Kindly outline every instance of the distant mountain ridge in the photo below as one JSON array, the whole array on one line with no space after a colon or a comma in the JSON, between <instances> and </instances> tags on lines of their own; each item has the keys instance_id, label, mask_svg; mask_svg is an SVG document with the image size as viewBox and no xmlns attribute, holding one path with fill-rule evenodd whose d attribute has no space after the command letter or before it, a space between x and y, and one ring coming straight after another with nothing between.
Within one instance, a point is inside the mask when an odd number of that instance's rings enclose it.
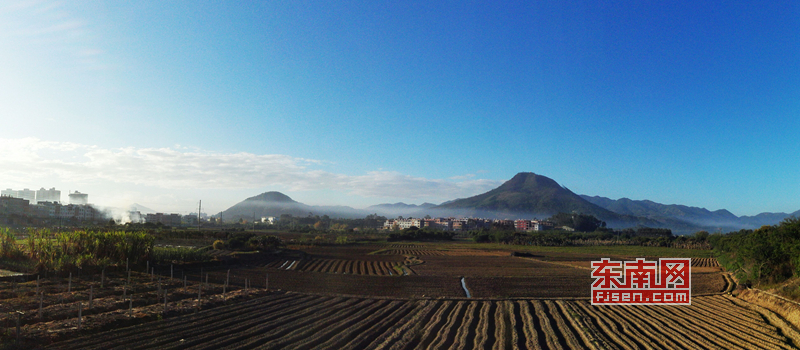
<instances>
[{"instance_id":1,"label":"distant mountain ridge","mask_svg":"<svg viewBox=\"0 0 800 350\"><path fill-rule=\"evenodd\" d=\"M374 205L363 209L356 209L346 206L311 206L298 202L279 192L272 191L248 198L220 213L224 220L250 219L287 214L295 216L322 215L343 218L361 218L374 213L388 217L404 216L411 217L422 217L426 215L437 217L476 217L502 219L543 219L560 212L590 214L606 222L609 227L620 228L641 226L670 228L677 234L692 233L700 230L715 231L734 231L744 228L752 229L767 225L773 225L790 216L800 216L800 210L793 213L762 213L755 216L745 216L739 217L724 209L713 211L702 208L674 204L666 205L647 200L633 200L626 198L615 200L598 196L578 195L548 177L523 171L493 190L475 196L447 201L439 205L428 203L417 205L399 202Z\"/></svg>"},{"instance_id":2,"label":"distant mountain ridge","mask_svg":"<svg viewBox=\"0 0 800 350\"><path fill-rule=\"evenodd\" d=\"M143 214L154 214L158 212L154 210L141 205L137 203L133 203L135 204L130 205L127 210L130 211L138 211Z\"/></svg>"},{"instance_id":3,"label":"distant mountain ridge","mask_svg":"<svg viewBox=\"0 0 800 350\"><path fill-rule=\"evenodd\" d=\"M429 209L437 205L428 202L419 205L409 204L399 202L392 204L387 203L370 206L364 209L367 211L389 217L394 217L400 215L405 216Z\"/></svg>"},{"instance_id":4,"label":"distant mountain ridge","mask_svg":"<svg viewBox=\"0 0 800 350\"><path fill-rule=\"evenodd\" d=\"M406 204L402 202L391 204L387 203L370 206L365 209L369 209L376 208L374 209L383 208L420 208L428 208L436 206L436 204L428 203L427 202L419 205L411 204Z\"/></svg>"},{"instance_id":5,"label":"distant mountain ridge","mask_svg":"<svg viewBox=\"0 0 800 350\"><path fill-rule=\"evenodd\" d=\"M549 217L560 212L571 213L590 214L606 222L609 227L621 228L641 226L656 227L674 227L678 230L686 230L690 229L687 224L670 219L654 219L632 215L617 213L590 202L548 177L528 172L523 172L518 174L498 187L485 193L467 198L446 202L439 206L429 209L438 215L443 214L505 219L528 219L537 218L541 219Z\"/></svg>"},{"instance_id":6,"label":"distant mountain ridge","mask_svg":"<svg viewBox=\"0 0 800 350\"><path fill-rule=\"evenodd\" d=\"M745 216L739 217L724 209L713 211L702 208L674 204L666 205L647 200L633 200L626 198L615 200L604 197L580 195L585 200L612 211L622 214L640 216L655 219L673 219L683 221L705 229L731 231L743 229L754 229L766 225L775 225L787 217L800 215L800 210L789 214L785 213L762 213L755 216Z\"/></svg>"},{"instance_id":7,"label":"distant mountain ridge","mask_svg":"<svg viewBox=\"0 0 800 350\"><path fill-rule=\"evenodd\" d=\"M453 209L465 212L473 212L477 215L486 215L497 216L532 215L542 218L551 216L559 212L577 212L594 215L600 217L616 217L615 213L589 202L547 177L533 173L524 172L518 174L498 187L485 193L470 197L456 200L434 207L435 210L444 210Z\"/></svg>"}]
</instances>

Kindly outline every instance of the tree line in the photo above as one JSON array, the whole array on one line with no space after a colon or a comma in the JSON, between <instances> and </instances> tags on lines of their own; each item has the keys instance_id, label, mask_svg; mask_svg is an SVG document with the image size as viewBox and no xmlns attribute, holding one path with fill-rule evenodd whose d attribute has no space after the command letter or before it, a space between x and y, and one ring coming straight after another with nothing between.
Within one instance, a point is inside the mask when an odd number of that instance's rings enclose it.
<instances>
[{"instance_id":1,"label":"tree line","mask_svg":"<svg viewBox=\"0 0 800 350\"><path fill-rule=\"evenodd\" d=\"M451 231L446 231L427 228L422 228L422 229L412 226L412 227L388 234L387 241L448 241L453 239L455 233Z\"/></svg>"},{"instance_id":2,"label":"tree line","mask_svg":"<svg viewBox=\"0 0 800 350\"><path fill-rule=\"evenodd\" d=\"M780 283L790 278L800 276L800 219L793 217L783 220L779 225L765 226L755 230L742 230L725 234L713 234L708 238L718 260L726 269L735 273L742 284Z\"/></svg>"}]
</instances>

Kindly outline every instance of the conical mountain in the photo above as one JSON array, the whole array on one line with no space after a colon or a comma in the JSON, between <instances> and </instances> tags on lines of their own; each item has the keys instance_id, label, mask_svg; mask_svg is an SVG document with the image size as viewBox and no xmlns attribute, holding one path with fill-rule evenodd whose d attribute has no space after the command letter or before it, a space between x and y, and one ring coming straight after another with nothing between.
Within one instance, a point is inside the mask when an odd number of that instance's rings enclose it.
<instances>
[{"instance_id":1,"label":"conical mountain","mask_svg":"<svg viewBox=\"0 0 800 350\"><path fill-rule=\"evenodd\" d=\"M248 198L243 201L236 204L221 213L223 220L234 220L243 219L250 220L254 218L259 219L262 217L273 216L277 217L283 214L289 214L295 216L306 216L312 211L311 207L295 201L281 192L270 191Z\"/></svg>"},{"instance_id":2,"label":"conical mountain","mask_svg":"<svg viewBox=\"0 0 800 350\"><path fill-rule=\"evenodd\" d=\"M298 203L288 196L280 192L274 191L269 191L271 192L266 192L259 195L248 198L243 202L263 202L286 203Z\"/></svg>"},{"instance_id":3,"label":"conical mountain","mask_svg":"<svg viewBox=\"0 0 800 350\"><path fill-rule=\"evenodd\" d=\"M293 216L306 217L310 215L326 215L336 218L361 218L369 214L365 211L345 206L311 206L296 201L282 193L274 191L270 191L246 199L234 205L221 213L223 220L230 221L236 221L240 219L249 220L272 216L277 218L283 214L288 214Z\"/></svg>"},{"instance_id":4,"label":"conical mountain","mask_svg":"<svg viewBox=\"0 0 800 350\"><path fill-rule=\"evenodd\" d=\"M590 214L605 220L617 219L618 215L587 201L548 177L528 172L521 172L497 188L485 193L471 197L457 200L435 207L439 209L451 209L472 210L478 214L495 213L491 216L501 216L505 215L521 217L535 216L541 218L547 217L560 212Z\"/></svg>"}]
</instances>

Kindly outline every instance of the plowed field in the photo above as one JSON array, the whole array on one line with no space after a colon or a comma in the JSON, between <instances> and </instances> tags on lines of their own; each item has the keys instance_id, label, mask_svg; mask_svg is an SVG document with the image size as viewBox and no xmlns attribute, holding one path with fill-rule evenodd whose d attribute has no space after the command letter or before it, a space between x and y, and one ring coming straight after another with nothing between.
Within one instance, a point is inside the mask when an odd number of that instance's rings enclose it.
<instances>
[{"instance_id":1,"label":"plowed field","mask_svg":"<svg viewBox=\"0 0 800 350\"><path fill-rule=\"evenodd\" d=\"M631 306L591 306L586 300L547 300L525 299L499 300L406 300L321 296L291 293L274 293L268 296L230 306L220 307L195 314L178 317L52 344L51 349L229 349L280 348L311 349L590 349L793 349L790 336L797 337L796 331L768 322L768 315L753 311L744 302L724 296L694 297L692 306L677 307Z\"/></svg>"},{"instance_id":2,"label":"plowed field","mask_svg":"<svg viewBox=\"0 0 800 350\"><path fill-rule=\"evenodd\" d=\"M348 260L340 259L325 259L312 258L299 260L283 259L277 259L265 265L266 267L287 270L341 274L378 275L385 276L404 275L414 273L410 270L404 270L399 262L377 261Z\"/></svg>"},{"instance_id":3,"label":"plowed field","mask_svg":"<svg viewBox=\"0 0 800 350\"><path fill-rule=\"evenodd\" d=\"M132 272L129 281L125 273L105 273L102 283L98 275L68 278L60 277L41 278L37 286L37 280L23 282L0 282L0 327L0 347L16 338L17 313L19 311L20 337L24 344L33 345L75 336L81 332L95 332L154 320L160 317L170 317L266 294L263 284L260 289L250 288L246 291L242 287L245 281L237 281L233 277L229 286L201 282L199 271L186 273L186 283L181 277L185 271L181 270L171 279L163 276Z\"/></svg>"},{"instance_id":4,"label":"plowed field","mask_svg":"<svg viewBox=\"0 0 800 350\"><path fill-rule=\"evenodd\" d=\"M101 288L97 275L76 278L71 286L65 278L44 279L38 289L35 281L22 283L5 282L0 288L0 332L0 343L12 341L16 334L14 310L25 312L20 316L23 345L34 346L46 344L55 349L235 349L270 348L327 349L511 349L671 349L678 348L701 349L788 349L800 343L800 338L766 310L752 311L746 302L720 294L736 286L714 259L693 260L692 287L692 307L618 306L593 307L588 303L591 282L589 262L600 258L595 254L548 252L531 254L475 249L453 244L395 244L391 245L316 246L276 253L249 253L186 270L176 270L172 279L170 267L162 267L153 274L133 273L130 284L124 274L107 275ZM43 306L43 318L37 316L40 299ZM165 312L162 289L168 289ZM79 311L83 329L77 329ZM91 293L94 305L87 305ZM188 276L186 288L182 276Z\"/></svg>"},{"instance_id":5,"label":"plowed field","mask_svg":"<svg viewBox=\"0 0 800 350\"><path fill-rule=\"evenodd\" d=\"M720 267L720 265L718 261L714 258L693 258L692 260L692 264L690 264L694 267Z\"/></svg>"},{"instance_id":6,"label":"plowed field","mask_svg":"<svg viewBox=\"0 0 800 350\"><path fill-rule=\"evenodd\" d=\"M498 251L494 251L470 249L387 249L387 250L380 252L381 255L401 255L424 256L509 256L510 252Z\"/></svg>"}]
</instances>

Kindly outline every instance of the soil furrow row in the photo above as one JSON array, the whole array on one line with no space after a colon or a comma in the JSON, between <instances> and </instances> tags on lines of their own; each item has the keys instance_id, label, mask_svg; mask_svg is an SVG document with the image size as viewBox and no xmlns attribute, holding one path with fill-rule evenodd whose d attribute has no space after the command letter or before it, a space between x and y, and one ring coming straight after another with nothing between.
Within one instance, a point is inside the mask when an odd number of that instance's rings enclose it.
<instances>
[{"instance_id":1,"label":"soil furrow row","mask_svg":"<svg viewBox=\"0 0 800 350\"><path fill-rule=\"evenodd\" d=\"M379 323L406 303L405 301L390 301L386 300L384 304L376 305L377 311L368 314L363 317L351 318L341 321L346 325L340 331L332 333L331 337L323 337L324 342L320 344L316 345L315 349L343 349L346 344L356 340L360 337L366 337L365 331Z\"/></svg>"},{"instance_id":2,"label":"soil furrow row","mask_svg":"<svg viewBox=\"0 0 800 350\"><path fill-rule=\"evenodd\" d=\"M531 304L527 301L517 301L516 304L519 305L522 318L523 333L525 337L525 348L530 349L541 350L542 348L541 344L543 336L540 332L541 328L537 327L538 322L534 312L531 311Z\"/></svg>"},{"instance_id":3,"label":"soil furrow row","mask_svg":"<svg viewBox=\"0 0 800 350\"><path fill-rule=\"evenodd\" d=\"M263 303L270 305L276 303L282 303L291 298L290 303L295 302L300 302L315 298L311 296L301 297L294 299L297 295L282 294L279 298L272 299L268 297L258 299L228 308L216 308L204 311L199 315L188 315L183 317L164 320L160 324L150 323L134 327L124 328L117 331L105 332L95 336L87 338L80 338L73 341L58 343L63 349L71 349L72 345L76 349L83 349L102 344L101 348L107 348L114 345L113 344L124 343L129 340L139 340L142 335L155 335L195 328L195 322L209 318L226 318L231 315L238 315L243 310L249 310L258 306ZM104 337L112 332L114 333L113 340L110 341ZM109 342L113 345L103 345Z\"/></svg>"},{"instance_id":4,"label":"soil furrow row","mask_svg":"<svg viewBox=\"0 0 800 350\"><path fill-rule=\"evenodd\" d=\"M559 300L554 302L555 307L561 315L565 322L564 326L569 328L572 333L583 343L583 347L588 348L596 349L598 340L595 338L593 333L586 326L582 324L582 316L573 310L571 306L566 304L564 301Z\"/></svg>"},{"instance_id":5,"label":"soil furrow row","mask_svg":"<svg viewBox=\"0 0 800 350\"><path fill-rule=\"evenodd\" d=\"M609 348L618 348L626 350L632 350L638 348L637 344L625 334L622 326L603 313L597 312L597 309L585 302L578 301L573 303L574 309L588 319L586 325L594 328L596 336L597 334Z\"/></svg>"},{"instance_id":6,"label":"soil furrow row","mask_svg":"<svg viewBox=\"0 0 800 350\"><path fill-rule=\"evenodd\" d=\"M462 321L458 328L452 347L454 349L469 349L471 343L469 338L470 330L477 326L477 308L479 304L471 301L465 308L464 316Z\"/></svg>"},{"instance_id":7,"label":"soil furrow row","mask_svg":"<svg viewBox=\"0 0 800 350\"><path fill-rule=\"evenodd\" d=\"M502 350L511 348L512 340L512 326L509 317L509 313L506 309L506 304L502 301L493 302L495 307L495 311L493 316L495 320L494 335L495 342L486 345L491 345L493 350Z\"/></svg>"},{"instance_id":8,"label":"soil furrow row","mask_svg":"<svg viewBox=\"0 0 800 350\"><path fill-rule=\"evenodd\" d=\"M667 315L663 315L657 312L658 307L646 306L641 308L631 307L629 311L649 323L654 325L654 328L660 330L672 339L678 342L686 343L690 342L694 343L693 347L698 348L722 349L719 339L710 339L702 335L702 330L695 329L685 324L683 319L677 320Z\"/></svg>"},{"instance_id":9,"label":"soil furrow row","mask_svg":"<svg viewBox=\"0 0 800 350\"><path fill-rule=\"evenodd\" d=\"M551 323L550 319L546 313L544 305L541 301L536 300L532 302L534 310L539 322L539 327L543 332L545 336L544 338L547 349L565 349L562 345L564 342L563 338L559 338L560 336Z\"/></svg>"},{"instance_id":10,"label":"soil furrow row","mask_svg":"<svg viewBox=\"0 0 800 350\"><path fill-rule=\"evenodd\" d=\"M293 305L289 307L279 306L275 311L255 309L250 310L241 315L228 318L219 321L212 319L205 319L190 331L179 333L165 333L163 338L158 340L161 349L169 349L191 347L205 347L227 338L220 338L218 333L222 331L226 334L247 334L252 328L266 324L272 324L289 322L293 320L318 311L322 312L339 304L348 303L348 300L340 298L330 298L319 300L309 300L304 303ZM142 348L152 348L153 344L148 344ZM184 341L176 343L179 339L184 339Z\"/></svg>"},{"instance_id":11,"label":"soil furrow row","mask_svg":"<svg viewBox=\"0 0 800 350\"><path fill-rule=\"evenodd\" d=\"M665 316L673 318L673 322L679 322L683 325L699 330L705 330L699 332L713 334L730 342L745 347L751 347L746 343L772 349L773 345L757 336L758 332L754 332L749 330L745 331L728 326L714 319L696 311L693 307L669 310L673 313ZM653 312L665 314L667 310L660 308L654 308Z\"/></svg>"},{"instance_id":12,"label":"soil furrow row","mask_svg":"<svg viewBox=\"0 0 800 350\"><path fill-rule=\"evenodd\" d=\"M196 349L209 349L210 350L247 348L262 347L264 343L279 341L289 345L298 339L302 339L312 333L316 327L323 327L330 323L350 315L360 309L362 313L368 305L373 304L373 301L361 299L346 299L344 303L337 304L333 307L326 307L316 308L310 312L305 311L296 315L292 315L292 319L275 320L279 322L271 322L252 325L245 330L234 333L226 337L204 343Z\"/></svg>"},{"instance_id":13,"label":"soil furrow row","mask_svg":"<svg viewBox=\"0 0 800 350\"><path fill-rule=\"evenodd\" d=\"M713 348L714 344L709 343L703 337L696 337L688 332L685 325L676 323L666 318L652 312L653 306L626 306L621 309L629 314L632 318L640 320L642 328L655 337L659 337L664 340L660 345L670 348L698 348L709 347ZM714 343L719 344L716 340Z\"/></svg>"},{"instance_id":14,"label":"soil furrow row","mask_svg":"<svg viewBox=\"0 0 800 350\"><path fill-rule=\"evenodd\" d=\"M769 343L773 343L786 340L778 332L777 328L764 322L754 325L745 326L737 322L734 318L723 316L721 317L711 312L712 307L699 306L696 308L688 308L685 310L680 310L697 323L702 325L703 322L707 322L716 328L730 330L734 332L739 332L750 337ZM788 346L783 347L788 348Z\"/></svg>"},{"instance_id":15,"label":"soil furrow row","mask_svg":"<svg viewBox=\"0 0 800 350\"><path fill-rule=\"evenodd\" d=\"M350 325L359 320L363 320L367 315L381 309L392 301L385 300L375 301L366 300L367 304L362 306L350 308L343 312L341 311L332 318L315 322L297 337L282 337L271 343L264 344L260 348L264 349L283 348L290 344L292 349L311 349L319 345L329 339L332 335L340 333Z\"/></svg>"},{"instance_id":16,"label":"soil furrow row","mask_svg":"<svg viewBox=\"0 0 800 350\"><path fill-rule=\"evenodd\" d=\"M473 349L484 349L487 345L488 341L489 325L488 326L489 320L492 316L490 312L491 308L491 303L486 301L482 301L479 316L474 338Z\"/></svg>"},{"instance_id":17,"label":"soil furrow row","mask_svg":"<svg viewBox=\"0 0 800 350\"><path fill-rule=\"evenodd\" d=\"M453 301L445 301L439 309L428 322L424 325L425 329L423 333L417 348L427 348L436 337L447 322L451 312L457 303Z\"/></svg>"},{"instance_id":18,"label":"soil furrow row","mask_svg":"<svg viewBox=\"0 0 800 350\"><path fill-rule=\"evenodd\" d=\"M417 306L415 303L406 301L402 303L401 307L376 323L371 327L359 335L349 343L342 347L345 348L357 350L370 349L377 346L376 342L391 329L402 323L402 320L414 311Z\"/></svg>"},{"instance_id":19,"label":"soil furrow row","mask_svg":"<svg viewBox=\"0 0 800 350\"><path fill-rule=\"evenodd\" d=\"M445 325L434 340L429 349L450 349L455 339L459 327L463 321L464 315L467 308L464 301L453 302L456 304L454 309L449 316Z\"/></svg>"},{"instance_id":20,"label":"soil furrow row","mask_svg":"<svg viewBox=\"0 0 800 350\"><path fill-rule=\"evenodd\" d=\"M249 320L244 323L240 323L235 318L226 320L225 325L229 327L224 329L224 334L232 336L230 337L221 337L215 333L224 328L217 326L192 338L182 337L186 340L180 344L175 345L171 344L162 346L162 349L181 348L191 347L200 348L216 348L226 345L221 343L238 337L245 336L251 332L255 328L268 326L281 325L295 321L316 313L323 313L328 311L337 307L344 307L352 303L352 300L341 298L333 298L319 303L315 300L310 302L314 304L310 306L306 304L296 305L290 308L281 308L272 313L266 315L259 312L250 313L246 314ZM205 321L213 326L216 322Z\"/></svg>"},{"instance_id":21,"label":"soil furrow row","mask_svg":"<svg viewBox=\"0 0 800 350\"><path fill-rule=\"evenodd\" d=\"M590 308L605 316L621 327L623 332L627 338L636 344L636 348L652 349L661 347L658 343L660 339L654 339L644 334L647 334L642 331L639 324L636 319L624 314L621 314L617 306L612 307L596 306L587 305L587 308Z\"/></svg>"},{"instance_id":22,"label":"soil furrow row","mask_svg":"<svg viewBox=\"0 0 800 350\"><path fill-rule=\"evenodd\" d=\"M405 321L390 334L386 336L385 340L378 345L375 349L390 349L394 350L405 349L411 349L418 343L418 339L421 335L422 326L437 310L441 302L437 301L424 301L419 304L416 311L411 317L404 319Z\"/></svg>"}]
</instances>

